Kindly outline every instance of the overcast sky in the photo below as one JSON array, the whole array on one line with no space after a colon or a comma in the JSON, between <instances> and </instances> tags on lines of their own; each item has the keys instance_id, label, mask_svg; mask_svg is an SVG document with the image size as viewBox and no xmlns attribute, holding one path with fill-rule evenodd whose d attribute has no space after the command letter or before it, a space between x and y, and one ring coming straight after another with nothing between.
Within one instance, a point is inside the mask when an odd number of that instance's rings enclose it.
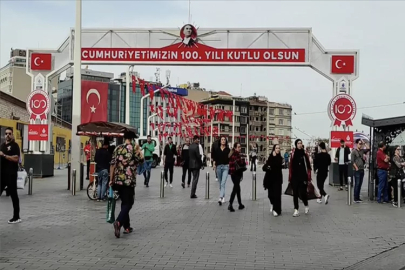
<instances>
[{"instance_id":1,"label":"overcast sky","mask_svg":"<svg viewBox=\"0 0 405 270\"><path fill-rule=\"evenodd\" d=\"M360 49L360 77L354 82L353 95L359 108L405 102L405 51L405 36L404 32L405 20L405 1L213 1L195 1L191 2L192 23L201 28L282 27L312 27L313 33L326 49ZM227 68L219 67L161 67L163 80L165 70L171 69L171 83L200 82L201 86L208 89L226 91L234 95L264 95L273 101L290 103L297 114L293 119L293 126L313 136L328 137L331 122L326 111L327 105L332 96L332 86L330 82L310 68L252 67ZM75 1L14 1L0 0L0 65L5 65L9 58L10 48L57 48L68 35L70 27L74 27L75 11ZM91 1L83 0L83 27L118 28L170 27L177 28L188 22L188 1ZM362 112L375 118L383 118L404 115L405 104L378 108L359 109L354 123L356 129L368 132L368 128L361 125ZM114 72L117 75L127 69L123 66L93 66L92 69ZM156 67L140 67L136 69L145 80L153 77ZM304 139L309 137L294 129L296 135ZM299 115L299 113L322 112L315 114Z\"/></svg>"}]
</instances>

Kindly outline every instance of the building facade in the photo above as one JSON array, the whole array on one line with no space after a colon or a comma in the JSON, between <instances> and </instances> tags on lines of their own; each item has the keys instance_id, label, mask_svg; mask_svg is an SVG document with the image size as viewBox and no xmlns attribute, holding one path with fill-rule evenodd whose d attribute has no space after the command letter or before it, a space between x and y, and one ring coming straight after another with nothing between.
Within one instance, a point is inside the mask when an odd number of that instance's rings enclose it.
<instances>
[{"instance_id":1,"label":"building facade","mask_svg":"<svg viewBox=\"0 0 405 270\"><path fill-rule=\"evenodd\" d=\"M234 121L225 116L223 121L219 121L216 114L214 118L212 123L213 127L217 126L219 131L219 136L224 136L228 138L228 143L231 148L236 141L240 143L242 148L241 150L243 153L247 153L248 147L248 136L249 114L248 110L249 106L249 101L247 98L235 97L227 95L221 95L213 94L210 98L200 101L201 103L206 105L210 107L212 106L217 109L233 111L233 103L235 100L235 108ZM203 136L200 141L204 146L204 152L209 155L211 152L211 148L212 142L210 136ZM234 124L234 132L235 142L233 142L232 137L233 132L232 128Z\"/></svg>"},{"instance_id":2,"label":"building facade","mask_svg":"<svg viewBox=\"0 0 405 270\"><path fill-rule=\"evenodd\" d=\"M267 138L268 134L267 119L267 113L268 103L267 98L263 97L253 96L248 98L249 100L249 146L249 152L253 144L257 144L258 148L257 156L259 160L264 160L267 156L267 149L268 145Z\"/></svg>"},{"instance_id":3,"label":"building facade","mask_svg":"<svg viewBox=\"0 0 405 270\"><path fill-rule=\"evenodd\" d=\"M292 121L292 106L288 104L283 103L269 102L269 110L268 114L269 120L269 125L268 136L272 139L269 142L269 154L274 144L280 144L282 155L286 151L290 152L291 148L291 143Z\"/></svg>"}]
</instances>

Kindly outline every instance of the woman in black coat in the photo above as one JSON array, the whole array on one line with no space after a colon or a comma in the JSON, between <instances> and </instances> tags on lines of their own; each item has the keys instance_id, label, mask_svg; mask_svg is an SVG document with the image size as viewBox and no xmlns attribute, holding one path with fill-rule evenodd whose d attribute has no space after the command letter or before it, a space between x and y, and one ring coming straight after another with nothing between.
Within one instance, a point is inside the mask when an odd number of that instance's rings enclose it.
<instances>
[{"instance_id":1,"label":"woman in black coat","mask_svg":"<svg viewBox=\"0 0 405 270\"><path fill-rule=\"evenodd\" d=\"M283 178L282 171L283 163L283 159L280 153L280 146L277 144L273 146L273 149L266 163L266 172L263 185L265 190L268 189L268 197L270 201L270 212L276 217L281 215L281 201Z\"/></svg>"}]
</instances>

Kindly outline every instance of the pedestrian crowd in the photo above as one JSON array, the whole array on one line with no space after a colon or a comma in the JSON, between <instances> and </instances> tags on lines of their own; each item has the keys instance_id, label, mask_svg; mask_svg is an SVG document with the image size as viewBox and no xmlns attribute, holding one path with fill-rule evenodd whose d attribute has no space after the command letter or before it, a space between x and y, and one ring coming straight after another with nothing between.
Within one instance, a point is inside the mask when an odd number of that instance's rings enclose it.
<instances>
[{"instance_id":1,"label":"pedestrian crowd","mask_svg":"<svg viewBox=\"0 0 405 270\"><path fill-rule=\"evenodd\" d=\"M282 157L280 145L275 144L262 168L265 173L263 180L263 187L268 193L270 212L275 217L282 215L281 199L283 192L283 168L288 168L288 185L284 194L293 196L294 218L299 216L299 200L304 204L304 213L309 214L309 200L316 199L318 203L329 203L330 195L325 192L324 186L332 162L325 143L320 141L317 152L311 158L300 139L296 139L292 152L286 151ZM115 236L119 239L122 229L124 234L132 233L129 213L134 203L136 181L137 175L144 175L144 187L149 187L155 145L150 136L147 136L147 141L140 146L134 143L135 136L134 132L126 132L124 136L124 143L111 150L109 140L105 139L102 145L95 153L96 171L98 184L97 195L97 201L106 201L109 188L117 192L121 200L121 211L113 222ZM258 144L253 144L249 156L242 153L240 143L235 143L230 147L226 137L222 136L219 140L213 142L211 149L211 160L218 184L219 193L218 206L226 204L226 184L229 174L233 185L229 200L228 208L229 212L235 212L234 201L236 197L239 211L245 209L241 196L241 183L243 179L243 174L247 169L248 159L251 163L250 170L256 172ZM173 144L172 138L168 136L168 141L163 150L163 158L165 187L173 188L173 173L175 165L180 165L182 169L181 186L185 189L187 177L187 187L191 187L190 194L191 199L197 199L196 192L201 168L204 169L205 159L202 146L199 140L199 136L194 136L191 143L188 137L180 148ZM392 146L388 148L381 141L376 157L378 184L377 203L390 203L397 208L398 192L396 186L397 180L405 178L405 161L401 155L401 146ZM17 176L20 160L20 149L14 138L12 128L5 128L5 141L0 146L0 160L1 194L6 190L6 195L11 197L14 210L13 218L8 221L11 225L21 222L19 200L17 190ZM351 151L342 139L341 147L337 149L334 159L338 163L340 190L347 189L349 168L353 168L354 182L354 199L355 203L361 203L360 193L365 173L366 155L369 150L364 147L362 140L358 139L355 143L355 148ZM84 149L86 160L90 160L90 147L88 143ZM312 170L316 175L316 184L318 191L312 183ZM313 169L310 163L313 159Z\"/></svg>"}]
</instances>

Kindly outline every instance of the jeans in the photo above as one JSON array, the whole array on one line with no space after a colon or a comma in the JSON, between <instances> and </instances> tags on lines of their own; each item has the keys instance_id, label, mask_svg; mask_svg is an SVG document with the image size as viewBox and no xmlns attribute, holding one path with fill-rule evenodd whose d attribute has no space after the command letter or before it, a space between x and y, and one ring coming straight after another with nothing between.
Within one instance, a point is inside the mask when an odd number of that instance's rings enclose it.
<instances>
[{"instance_id":1,"label":"jeans","mask_svg":"<svg viewBox=\"0 0 405 270\"><path fill-rule=\"evenodd\" d=\"M218 180L219 184L220 192L220 198L224 198L225 196L225 190L226 182L228 177L229 169L229 165L218 165L216 169L217 173Z\"/></svg>"},{"instance_id":2,"label":"jeans","mask_svg":"<svg viewBox=\"0 0 405 270\"><path fill-rule=\"evenodd\" d=\"M182 173L182 183L185 184L186 172L188 176L187 184L190 185L191 181L191 171L188 166L188 164L183 164Z\"/></svg>"},{"instance_id":3,"label":"jeans","mask_svg":"<svg viewBox=\"0 0 405 270\"><path fill-rule=\"evenodd\" d=\"M319 171L318 169L317 180L317 186L320 192L321 197L322 196L326 196L327 194L324 189L324 184L326 179L328 175L327 171L325 172Z\"/></svg>"},{"instance_id":4,"label":"jeans","mask_svg":"<svg viewBox=\"0 0 405 270\"><path fill-rule=\"evenodd\" d=\"M170 184L172 184L173 180L173 173L174 165L174 161L170 161L172 162L165 162L164 169L164 177L166 181L167 184L168 180L168 171L170 174Z\"/></svg>"},{"instance_id":5,"label":"jeans","mask_svg":"<svg viewBox=\"0 0 405 270\"><path fill-rule=\"evenodd\" d=\"M388 202L389 201L388 196L388 172L389 171L385 170L378 169L377 173L379 181L378 188L377 202L380 203L381 203L381 198L383 195L383 200L384 202Z\"/></svg>"},{"instance_id":6,"label":"jeans","mask_svg":"<svg viewBox=\"0 0 405 270\"><path fill-rule=\"evenodd\" d=\"M98 198L99 200L103 199L106 195L107 190L108 176L109 176L107 168L98 172L98 190L97 188Z\"/></svg>"},{"instance_id":7,"label":"jeans","mask_svg":"<svg viewBox=\"0 0 405 270\"><path fill-rule=\"evenodd\" d=\"M9 174L5 173L7 174L2 174L0 177L1 186L0 195L0 197L6 188L6 196L10 196L12 201L13 207L13 219L20 219L20 207L18 194L17 187L17 174Z\"/></svg>"},{"instance_id":8,"label":"jeans","mask_svg":"<svg viewBox=\"0 0 405 270\"><path fill-rule=\"evenodd\" d=\"M130 220L129 213L132 208L134 201L135 192L134 187L123 186L119 186L117 189L121 200L121 211L116 219L120 224L122 226L126 229L130 228Z\"/></svg>"},{"instance_id":9,"label":"jeans","mask_svg":"<svg viewBox=\"0 0 405 270\"><path fill-rule=\"evenodd\" d=\"M254 171L256 172L256 162L257 156L253 156L251 160L251 169L249 170Z\"/></svg>"},{"instance_id":10,"label":"jeans","mask_svg":"<svg viewBox=\"0 0 405 270\"><path fill-rule=\"evenodd\" d=\"M149 184L149 182L151 174L151 170L152 162L154 161L150 160L146 160L144 161L145 171L143 173L145 179L144 184L147 185Z\"/></svg>"},{"instance_id":11,"label":"jeans","mask_svg":"<svg viewBox=\"0 0 405 270\"><path fill-rule=\"evenodd\" d=\"M230 198L229 204L232 205L236 195L238 202L239 205L242 205L241 196L241 192L240 183L242 178L242 174L240 173L233 173L235 174L231 175L231 179L234 185L233 188Z\"/></svg>"},{"instance_id":12,"label":"jeans","mask_svg":"<svg viewBox=\"0 0 405 270\"><path fill-rule=\"evenodd\" d=\"M347 178L348 180L348 165L346 164L342 165L339 165L339 173L340 185L342 188L344 183L346 186L348 182Z\"/></svg>"},{"instance_id":13,"label":"jeans","mask_svg":"<svg viewBox=\"0 0 405 270\"><path fill-rule=\"evenodd\" d=\"M359 170L354 172L355 183L354 190L354 199L355 201L360 199L360 194L363 181L364 175L364 170Z\"/></svg>"},{"instance_id":14,"label":"jeans","mask_svg":"<svg viewBox=\"0 0 405 270\"><path fill-rule=\"evenodd\" d=\"M193 169L192 172L193 178L191 190L191 197L197 196L196 195L196 190L199 178L200 173L200 169Z\"/></svg>"}]
</instances>

